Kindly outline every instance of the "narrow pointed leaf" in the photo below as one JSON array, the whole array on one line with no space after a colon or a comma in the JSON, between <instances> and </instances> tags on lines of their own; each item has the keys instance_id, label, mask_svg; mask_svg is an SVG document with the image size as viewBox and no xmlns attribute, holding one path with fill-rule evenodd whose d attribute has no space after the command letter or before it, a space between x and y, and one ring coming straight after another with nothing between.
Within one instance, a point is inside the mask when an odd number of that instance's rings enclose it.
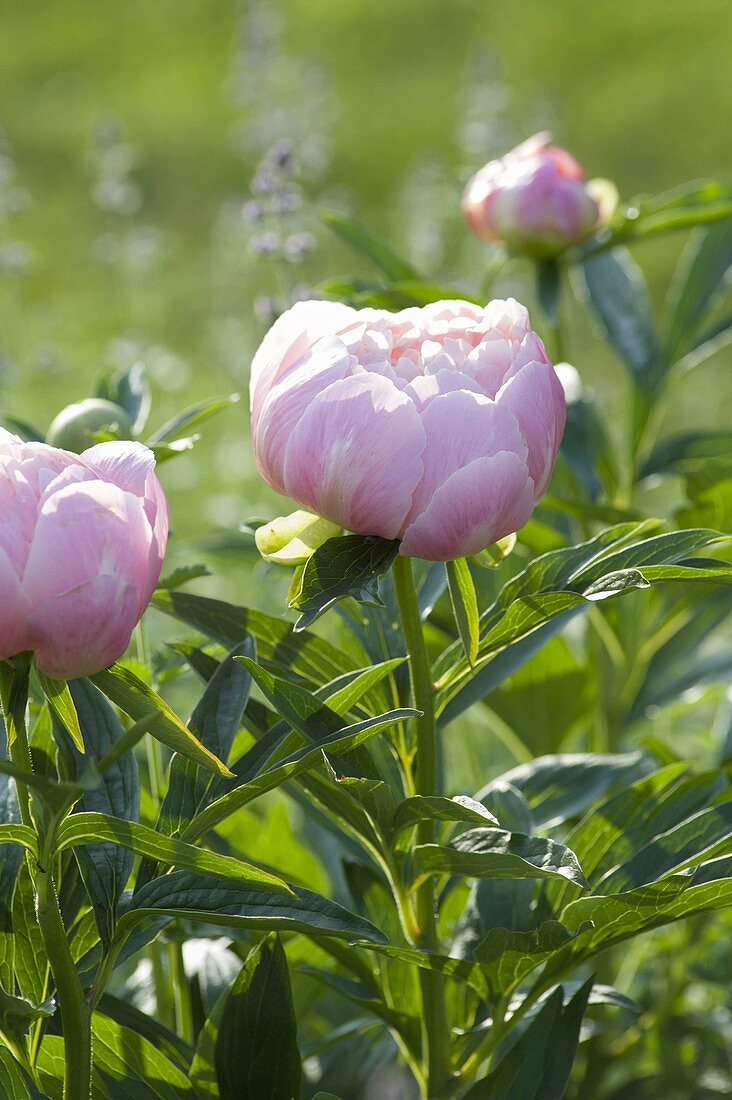
<instances>
[{"instance_id":1,"label":"narrow pointed leaf","mask_svg":"<svg viewBox=\"0 0 732 1100\"><path fill-rule=\"evenodd\" d=\"M237 927L276 931L293 931L338 937L349 940L362 939L378 943L386 942L384 935L370 922L321 895L299 887L292 887L292 895L250 889L187 871L175 871L150 881L137 894L131 907L120 920L120 930L130 931L139 920L164 915L228 927Z\"/></svg>"},{"instance_id":2,"label":"narrow pointed leaf","mask_svg":"<svg viewBox=\"0 0 732 1100\"><path fill-rule=\"evenodd\" d=\"M74 744L80 753L84 753L85 749L83 736L75 706L68 684L64 681L55 680L43 673L40 669L36 669L36 674L44 695L55 717L64 727L71 737Z\"/></svg>"},{"instance_id":3,"label":"narrow pointed leaf","mask_svg":"<svg viewBox=\"0 0 732 1100\"><path fill-rule=\"evenodd\" d=\"M446 562L448 585L453 612L460 637L466 657L470 665L474 665L477 657L479 640L479 616L476 592L468 564L465 559Z\"/></svg>"},{"instance_id":4,"label":"narrow pointed leaf","mask_svg":"<svg viewBox=\"0 0 732 1100\"><path fill-rule=\"evenodd\" d=\"M148 716L151 709L157 710L158 717L151 726L150 733L168 747L186 757L199 766L222 775L231 775L225 764L205 748L162 699L130 670L120 665L113 666L89 678L117 706L135 720Z\"/></svg>"},{"instance_id":5,"label":"narrow pointed leaf","mask_svg":"<svg viewBox=\"0 0 732 1100\"><path fill-rule=\"evenodd\" d=\"M213 853L167 836L136 822L122 820L99 813L78 813L70 816L59 829L57 843L59 850L101 840L120 845L138 854L180 867L219 876L226 879L248 884L254 890L260 885L271 891L289 892L287 885L279 878L236 858Z\"/></svg>"}]
</instances>

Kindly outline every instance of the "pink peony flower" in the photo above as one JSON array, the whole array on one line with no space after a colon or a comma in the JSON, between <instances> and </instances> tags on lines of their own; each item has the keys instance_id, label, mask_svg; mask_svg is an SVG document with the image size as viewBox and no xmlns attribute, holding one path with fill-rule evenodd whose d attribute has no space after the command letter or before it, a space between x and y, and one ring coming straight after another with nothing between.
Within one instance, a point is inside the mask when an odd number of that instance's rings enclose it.
<instances>
[{"instance_id":1,"label":"pink peony flower","mask_svg":"<svg viewBox=\"0 0 732 1100\"><path fill-rule=\"evenodd\" d=\"M550 144L550 134L536 135L499 159L486 164L467 184L461 206L468 225L476 234L490 241L503 241L512 251L541 259L550 259L568 247L580 242L607 222L617 202L617 195L612 184L604 180L585 181L583 169L570 153Z\"/></svg>"},{"instance_id":2,"label":"pink peony flower","mask_svg":"<svg viewBox=\"0 0 732 1100\"><path fill-rule=\"evenodd\" d=\"M0 506L3 518L0 528L0 660L33 650L38 666L52 678L66 679L95 673L121 657L158 581L167 540L168 514L166 501L154 471L155 459L150 449L133 442L106 442L77 455L39 443L27 443L0 428Z\"/></svg>"},{"instance_id":3,"label":"pink peony flower","mask_svg":"<svg viewBox=\"0 0 732 1100\"><path fill-rule=\"evenodd\" d=\"M336 303L314 301L297 304L272 325L253 361L250 387L253 441L259 471L271 487L333 523L357 533L401 540L401 554L433 560L448 560L471 555L524 525L548 485L565 423L565 395L539 338L531 329L526 309L512 298L481 307L462 301L445 301L393 314L382 310L358 310Z\"/></svg>"}]
</instances>

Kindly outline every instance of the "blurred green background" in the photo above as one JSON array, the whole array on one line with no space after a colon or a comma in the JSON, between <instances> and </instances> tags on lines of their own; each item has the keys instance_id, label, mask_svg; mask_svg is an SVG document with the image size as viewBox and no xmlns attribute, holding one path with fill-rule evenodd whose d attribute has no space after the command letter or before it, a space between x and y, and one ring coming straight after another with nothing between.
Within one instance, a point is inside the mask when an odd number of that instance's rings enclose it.
<instances>
[{"instance_id":1,"label":"blurred green background","mask_svg":"<svg viewBox=\"0 0 732 1100\"><path fill-rule=\"evenodd\" d=\"M145 362L156 393L153 428L186 403L219 393L245 392L249 361L272 311L331 276L367 271L317 220L321 206L347 211L387 237L428 275L477 289L486 263L485 249L463 227L456 205L467 173L538 129L548 128L585 163L588 174L612 177L624 197L665 189L690 178L731 176L732 148L719 138L732 130L732 12L728 0L589 3L584 0L369 0L184 0L125 0L4 3L0 42L0 405L44 429L61 405L88 395L98 372ZM283 507L256 478L247 442L245 400L206 428L200 448L163 469L176 529L195 541ZM724 421L719 354L676 389L670 420L712 426ZM613 416L624 398L622 371L579 316L573 320L569 357L606 397ZM294 168L281 214L257 217L263 159L291 142ZM635 249L660 304L683 238L673 236ZM493 293L533 297L529 267L515 264L497 280Z\"/></svg>"}]
</instances>

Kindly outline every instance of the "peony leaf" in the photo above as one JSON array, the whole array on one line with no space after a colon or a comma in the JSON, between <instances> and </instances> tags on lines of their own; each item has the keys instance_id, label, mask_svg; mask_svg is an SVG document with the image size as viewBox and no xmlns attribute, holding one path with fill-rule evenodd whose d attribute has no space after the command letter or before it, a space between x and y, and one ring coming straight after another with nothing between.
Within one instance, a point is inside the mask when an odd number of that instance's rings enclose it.
<instances>
[{"instance_id":1,"label":"peony leaf","mask_svg":"<svg viewBox=\"0 0 732 1100\"><path fill-rule=\"evenodd\" d=\"M384 606L378 591L378 579L388 571L398 554L399 544L398 540L387 540L374 536L347 535L329 539L310 557L304 569L300 590L289 605L302 612L294 628L298 632L308 627L337 601L349 597L373 606Z\"/></svg>"}]
</instances>

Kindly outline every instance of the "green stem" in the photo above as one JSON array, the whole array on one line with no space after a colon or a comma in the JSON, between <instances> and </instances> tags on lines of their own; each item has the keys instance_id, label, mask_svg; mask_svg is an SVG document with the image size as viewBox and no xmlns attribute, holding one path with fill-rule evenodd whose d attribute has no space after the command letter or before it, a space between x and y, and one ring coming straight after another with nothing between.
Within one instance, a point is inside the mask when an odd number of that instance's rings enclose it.
<instances>
[{"instance_id":1,"label":"green stem","mask_svg":"<svg viewBox=\"0 0 732 1100\"><path fill-rule=\"evenodd\" d=\"M61 915L53 873L53 841L55 828L38 830L40 853L38 862L29 862L35 893L37 918L58 996L65 1047L64 1100L86 1100L91 1094L92 1051L91 1040L91 1017L88 1003L76 969ZM30 664L24 662L23 667L4 665L0 677L0 694L7 732L11 760L19 767L28 769L32 764L25 719ZM30 813L30 798L24 784L16 782L23 824L35 827Z\"/></svg>"},{"instance_id":2,"label":"green stem","mask_svg":"<svg viewBox=\"0 0 732 1100\"><path fill-rule=\"evenodd\" d=\"M183 957L182 944L171 941L168 945L170 971L174 992L174 1002L177 1033L183 1040L191 1045L195 1045L189 981L185 968Z\"/></svg>"},{"instance_id":3,"label":"green stem","mask_svg":"<svg viewBox=\"0 0 732 1100\"><path fill-rule=\"evenodd\" d=\"M431 795L438 793L437 770L437 741L434 699L435 692L424 638L414 582L411 559L399 556L393 568L394 583L409 655L411 689L414 706L423 713L416 721L417 749L415 785L418 794ZM451 1070L444 976L437 971L420 970L423 1011L422 1018L426 1089L427 1100L436 1100L450 1095L450 1080ZM431 951L439 951L433 879L427 879L416 891L416 920L420 945ZM431 821L422 821L417 828L418 844L435 843L435 824Z\"/></svg>"},{"instance_id":4,"label":"green stem","mask_svg":"<svg viewBox=\"0 0 732 1100\"><path fill-rule=\"evenodd\" d=\"M90 1010L73 960L61 915L55 884L50 866L42 871L39 867L35 876L37 916L58 995L66 1054L65 1059L64 1100L84 1100L91 1095L92 1048Z\"/></svg>"}]
</instances>

